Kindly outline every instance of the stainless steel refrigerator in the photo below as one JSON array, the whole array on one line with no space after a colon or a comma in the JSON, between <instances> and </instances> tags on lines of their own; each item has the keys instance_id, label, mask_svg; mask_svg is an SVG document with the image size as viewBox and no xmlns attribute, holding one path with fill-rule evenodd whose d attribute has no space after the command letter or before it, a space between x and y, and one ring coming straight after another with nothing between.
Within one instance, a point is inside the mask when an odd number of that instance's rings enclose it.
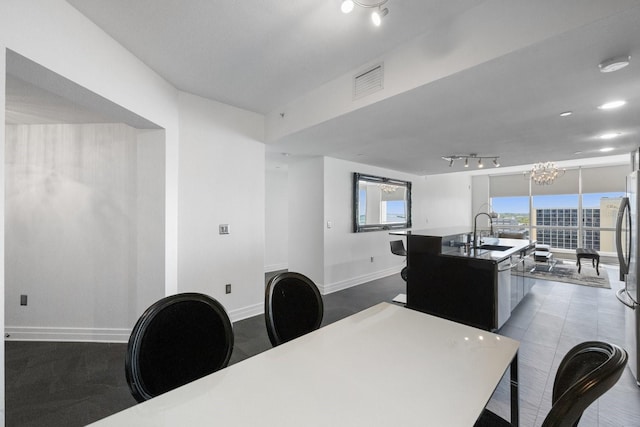
<instances>
[{"instance_id":1,"label":"stainless steel refrigerator","mask_svg":"<svg viewBox=\"0 0 640 427\"><path fill-rule=\"evenodd\" d=\"M639 209L638 202L639 186L640 182L638 178L639 171L635 170L627 176L626 190L627 196L623 198L617 218L616 235L616 242L620 268L620 280L625 282L625 286L617 292L616 296L621 303L625 305L625 348L629 355L629 366L639 386L640 384L640 368L638 355L639 351L640 315L638 281L640 264L638 258L639 254L638 250L640 242L638 230Z\"/></svg>"}]
</instances>

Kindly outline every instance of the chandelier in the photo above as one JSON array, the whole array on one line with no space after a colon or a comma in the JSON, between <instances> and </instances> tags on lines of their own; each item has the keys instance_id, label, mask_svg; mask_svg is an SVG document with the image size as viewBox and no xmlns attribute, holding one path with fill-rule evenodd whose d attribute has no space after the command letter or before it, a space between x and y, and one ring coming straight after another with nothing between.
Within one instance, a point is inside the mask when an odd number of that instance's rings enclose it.
<instances>
[{"instance_id":1,"label":"chandelier","mask_svg":"<svg viewBox=\"0 0 640 427\"><path fill-rule=\"evenodd\" d=\"M386 184L382 183L384 184L378 184L379 187L382 192L387 193L395 193L398 188L398 186L390 184Z\"/></svg>"},{"instance_id":2,"label":"chandelier","mask_svg":"<svg viewBox=\"0 0 640 427\"><path fill-rule=\"evenodd\" d=\"M549 185L553 184L556 179L564 175L566 169L560 169L556 167L554 163L549 161L550 162L542 162L535 164L529 172L525 172L525 176L528 173L530 178L536 185Z\"/></svg>"},{"instance_id":3,"label":"chandelier","mask_svg":"<svg viewBox=\"0 0 640 427\"><path fill-rule=\"evenodd\" d=\"M374 9L371 14L371 20L375 26L381 26L382 18L387 15L389 11L387 7L382 8L383 5L387 3L388 0L381 0L372 2L368 2L360 0L343 0L341 4L341 9L343 13L347 14L351 12L356 5L362 8L369 8Z\"/></svg>"},{"instance_id":4,"label":"chandelier","mask_svg":"<svg viewBox=\"0 0 640 427\"><path fill-rule=\"evenodd\" d=\"M500 166L499 160L499 156L480 156L476 153L472 153L467 155L456 155L444 156L441 158L449 163L449 167L453 167L455 160L464 160L464 167L468 169L470 160L473 161L477 161L477 168L483 168L484 166L483 160L491 160L495 168Z\"/></svg>"}]
</instances>

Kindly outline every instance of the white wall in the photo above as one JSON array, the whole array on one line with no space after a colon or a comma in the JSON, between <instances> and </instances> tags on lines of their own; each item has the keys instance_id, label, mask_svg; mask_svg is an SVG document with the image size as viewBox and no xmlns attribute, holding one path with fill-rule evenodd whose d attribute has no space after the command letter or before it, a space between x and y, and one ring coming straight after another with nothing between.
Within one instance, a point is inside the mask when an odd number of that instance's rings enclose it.
<instances>
[{"instance_id":1,"label":"white wall","mask_svg":"<svg viewBox=\"0 0 640 427\"><path fill-rule=\"evenodd\" d=\"M472 226L470 217L472 198L472 183L470 174L454 173L452 174L432 175L423 177L416 191L415 196L416 211L424 216L414 218L414 229L427 228L436 228L454 226Z\"/></svg>"},{"instance_id":2,"label":"white wall","mask_svg":"<svg viewBox=\"0 0 640 427\"><path fill-rule=\"evenodd\" d=\"M325 279L324 273L323 229L324 217L324 158L310 158L290 162L288 173L289 217L288 230L288 251L289 255L288 269L308 276L321 290Z\"/></svg>"},{"instance_id":3,"label":"white wall","mask_svg":"<svg viewBox=\"0 0 640 427\"><path fill-rule=\"evenodd\" d=\"M0 4L0 105L5 105L5 83L6 63L5 50L9 49L47 68L156 124L165 130L164 211L165 221L163 225L166 244L163 249L165 294L175 292L177 288L177 227L178 137L177 90L149 69L146 65L63 0L2 0ZM0 173L0 221L4 224L4 153L1 149ZM4 301L4 234L0 242L0 294L0 300ZM4 363L0 363L0 426L4 425ZM5 140L4 123L4 107L0 123L0 145L4 147ZM4 303L0 305L0 325L4 327L5 308ZM0 350L0 362L4 362L4 346Z\"/></svg>"},{"instance_id":4,"label":"white wall","mask_svg":"<svg viewBox=\"0 0 640 427\"><path fill-rule=\"evenodd\" d=\"M235 320L262 312L264 303L265 193L265 148L262 142L264 127L263 116L192 95L181 93L179 97L180 107L179 258L179 269L178 287L181 292L188 291L203 292L219 300ZM220 224L229 224L230 234L220 236L218 228ZM227 295L223 291L227 283L232 284L232 293Z\"/></svg>"},{"instance_id":5,"label":"white wall","mask_svg":"<svg viewBox=\"0 0 640 427\"><path fill-rule=\"evenodd\" d=\"M137 275L136 286L129 291L136 293L131 297L136 303L135 308L135 319L155 301L165 296L165 231L166 215L164 210L166 187L164 178L166 161L165 156L165 132L161 130L137 130L137 242Z\"/></svg>"},{"instance_id":6,"label":"white wall","mask_svg":"<svg viewBox=\"0 0 640 427\"><path fill-rule=\"evenodd\" d=\"M144 247L138 247L138 195L148 200L146 189L150 183L138 183L137 130L122 124L92 124L88 125L6 125L6 198L5 202L6 256L5 294L8 303L5 308L6 331L12 339L126 341L131 327L139 315L139 308L148 306L153 300L139 301L138 283L151 284L155 296L164 294L163 274L153 283L140 279L138 274L148 275L162 269L164 241L162 233L164 216L161 209L165 197L156 194L156 203L144 206L142 222L152 238L146 239ZM146 152L161 152L157 163L150 157L144 159L148 170L163 170L162 144L152 141ZM20 294L28 295L28 306L19 306ZM138 265L138 250L145 254L145 263Z\"/></svg>"},{"instance_id":7,"label":"white wall","mask_svg":"<svg viewBox=\"0 0 640 427\"><path fill-rule=\"evenodd\" d=\"M165 130L165 153L166 161L164 178L165 184L165 267L165 294L177 291L177 227L178 135L177 90L152 71L146 65L63 0L3 0L0 4L0 50L10 49L19 54L158 125ZM3 77L6 71L4 66L0 71ZM0 102L4 105L4 95Z\"/></svg>"},{"instance_id":8,"label":"white wall","mask_svg":"<svg viewBox=\"0 0 640 427\"><path fill-rule=\"evenodd\" d=\"M324 236L322 245L324 258L322 289L325 294L399 272L405 261L400 257L391 253L389 242L400 238L391 235L386 231L377 231L353 233L352 198L353 172L357 172L403 180L412 181L412 221L414 230L469 224L468 213L470 209L470 177L462 175L442 175L423 177L357 163L330 158L324 158L324 219L312 225L322 227ZM328 220L332 222L332 228L327 227Z\"/></svg>"},{"instance_id":9,"label":"white wall","mask_svg":"<svg viewBox=\"0 0 640 427\"><path fill-rule=\"evenodd\" d=\"M470 227L471 195L471 176L467 174L436 175L424 177L337 159L317 157L291 160L288 172L267 173L267 208L271 202L269 198L270 193L278 203L284 198L277 187L286 175L288 179L289 217L287 233L289 237L288 252L288 269L306 274L317 284L323 295L399 272L405 260L391 253L389 242L400 238L389 235L388 231L353 233L352 201L353 173L357 172L403 180L412 181L412 217L414 230L444 227L455 225ZM267 235L278 227L276 215L267 214ZM267 241L267 251L276 244Z\"/></svg>"},{"instance_id":10,"label":"white wall","mask_svg":"<svg viewBox=\"0 0 640 427\"><path fill-rule=\"evenodd\" d=\"M288 173L286 169L266 170L265 189L265 272L281 270L288 268L288 224L289 220Z\"/></svg>"}]
</instances>

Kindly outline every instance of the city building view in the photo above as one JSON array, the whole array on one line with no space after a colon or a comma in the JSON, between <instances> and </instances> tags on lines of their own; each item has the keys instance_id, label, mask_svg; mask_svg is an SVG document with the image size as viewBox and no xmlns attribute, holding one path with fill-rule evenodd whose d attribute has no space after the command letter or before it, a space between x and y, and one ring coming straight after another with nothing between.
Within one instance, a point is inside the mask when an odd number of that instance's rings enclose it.
<instances>
[{"instance_id":1,"label":"city building view","mask_svg":"<svg viewBox=\"0 0 640 427\"><path fill-rule=\"evenodd\" d=\"M531 217L525 212L516 213L500 212L498 218L493 221L496 231L503 233L519 233L525 238L531 238L539 243L549 245L553 248L574 250L578 247L592 248L604 252L615 252L615 231L617 214L622 198L618 197L600 197L598 207L583 207L581 216L578 208L563 208L557 207L534 208L531 213Z\"/></svg>"}]
</instances>

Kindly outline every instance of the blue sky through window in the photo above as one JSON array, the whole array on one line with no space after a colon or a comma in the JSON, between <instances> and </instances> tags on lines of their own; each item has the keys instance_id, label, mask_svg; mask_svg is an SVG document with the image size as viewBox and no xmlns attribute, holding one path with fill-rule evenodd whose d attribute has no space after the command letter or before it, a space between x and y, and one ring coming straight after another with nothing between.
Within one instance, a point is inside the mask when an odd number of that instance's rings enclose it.
<instances>
[{"instance_id":1,"label":"blue sky through window","mask_svg":"<svg viewBox=\"0 0 640 427\"><path fill-rule=\"evenodd\" d=\"M529 196L523 196L521 197L498 197L492 198L492 205L494 212L501 213L521 213L526 214L529 210ZM549 208L566 208L577 207L578 199L578 194L569 194L567 195L534 196L534 208L542 209ZM625 196L623 192L615 192L613 193L595 193L583 194L583 208L595 208L600 207L600 200L605 197L612 198Z\"/></svg>"}]
</instances>

